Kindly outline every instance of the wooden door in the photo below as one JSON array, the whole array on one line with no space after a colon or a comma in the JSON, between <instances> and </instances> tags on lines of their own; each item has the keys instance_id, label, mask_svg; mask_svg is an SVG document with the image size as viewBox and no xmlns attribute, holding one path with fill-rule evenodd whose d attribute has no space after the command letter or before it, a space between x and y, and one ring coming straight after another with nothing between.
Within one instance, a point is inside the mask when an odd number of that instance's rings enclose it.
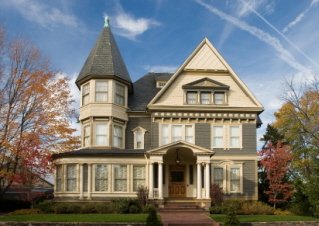
<instances>
[{"instance_id":1,"label":"wooden door","mask_svg":"<svg viewBox=\"0 0 319 226\"><path fill-rule=\"evenodd\" d=\"M186 197L186 193L185 176L185 166L170 166L169 183L169 197Z\"/></svg>"}]
</instances>

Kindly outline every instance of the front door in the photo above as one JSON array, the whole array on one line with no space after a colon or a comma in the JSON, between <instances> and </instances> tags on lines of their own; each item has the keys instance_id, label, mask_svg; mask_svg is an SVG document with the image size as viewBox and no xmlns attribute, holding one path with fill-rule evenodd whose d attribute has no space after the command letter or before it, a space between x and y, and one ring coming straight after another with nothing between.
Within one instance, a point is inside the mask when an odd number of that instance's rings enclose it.
<instances>
[{"instance_id":1,"label":"front door","mask_svg":"<svg viewBox=\"0 0 319 226\"><path fill-rule=\"evenodd\" d=\"M186 193L185 176L185 166L183 165L172 165L171 167L170 165L169 182L169 197L186 197Z\"/></svg>"}]
</instances>

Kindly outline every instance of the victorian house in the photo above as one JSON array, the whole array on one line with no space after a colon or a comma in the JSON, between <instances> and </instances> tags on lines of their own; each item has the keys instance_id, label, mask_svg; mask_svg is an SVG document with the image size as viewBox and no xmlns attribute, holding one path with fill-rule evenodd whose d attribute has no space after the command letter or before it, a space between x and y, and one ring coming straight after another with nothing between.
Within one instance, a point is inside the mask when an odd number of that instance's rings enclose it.
<instances>
[{"instance_id":1,"label":"victorian house","mask_svg":"<svg viewBox=\"0 0 319 226\"><path fill-rule=\"evenodd\" d=\"M257 179L256 130L260 125L259 115L264 108L247 87L206 37L174 73L148 73L133 83L131 79L110 28L107 23L103 29L77 78L76 83L81 93L80 121L81 125L82 148L69 152L53 155L55 167L55 201L70 201L89 202L114 199L120 197L136 197L137 188L143 185L149 189L149 198L161 206L167 201L176 199L190 201L207 208L210 204L210 185L215 183L221 187L227 198L254 200L258 199Z\"/></svg>"}]
</instances>

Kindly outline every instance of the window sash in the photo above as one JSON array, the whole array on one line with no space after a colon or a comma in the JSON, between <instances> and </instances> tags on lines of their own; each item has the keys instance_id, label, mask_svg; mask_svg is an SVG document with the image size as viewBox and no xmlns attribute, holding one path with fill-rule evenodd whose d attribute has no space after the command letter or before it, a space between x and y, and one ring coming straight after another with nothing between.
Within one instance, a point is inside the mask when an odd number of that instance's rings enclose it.
<instances>
[{"instance_id":1,"label":"window sash","mask_svg":"<svg viewBox=\"0 0 319 226\"><path fill-rule=\"evenodd\" d=\"M96 81L95 86L95 101L98 102L107 102L108 100L108 82L106 81Z\"/></svg>"},{"instance_id":2,"label":"window sash","mask_svg":"<svg viewBox=\"0 0 319 226\"><path fill-rule=\"evenodd\" d=\"M187 92L186 96L186 100L187 104L196 104L197 102L197 94L198 96L197 92L196 92L191 91Z\"/></svg>"},{"instance_id":3,"label":"window sash","mask_svg":"<svg viewBox=\"0 0 319 226\"><path fill-rule=\"evenodd\" d=\"M114 165L114 191L119 191L126 192L127 190L127 166L125 165Z\"/></svg>"},{"instance_id":4,"label":"window sash","mask_svg":"<svg viewBox=\"0 0 319 226\"><path fill-rule=\"evenodd\" d=\"M122 148L123 146L123 127L121 126L114 125L113 134L113 146L116 147Z\"/></svg>"},{"instance_id":5,"label":"window sash","mask_svg":"<svg viewBox=\"0 0 319 226\"><path fill-rule=\"evenodd\" d=\"M108 133L108 128L107 124L103 123L97 123L95 126L95 144L98 146L106 146L108 142L107 143Z\"/></svg>"},{"instance_id":6,"label":"window sash","mask_svg":"<svg viewBox=\"0 0 319 226\"><path fill-rule=\"evenodd\" d=\"M76 182L77 178L76 171L76 165L74 164L70 165L67 165L67 189L65 190L70 191L76 191Z\"/></svg>"},{"instance_id":7,"label":"window sash","mask_svg":"<svg viewBox=\"0 0 319 226\"><path fill-rule=\"evenodd\" d=\"M83 85L82 90L82 106L83 106L89 103L89 84L85 84L87 85Z\"/></svg>"},{"instance_id":8,"label":"window sash","mask_svg":"<svg viewBox=\"0 0 319 226\"><path fill-rule=\"evenodd\" d=\"M214 104L224 104L225 102L225 93L214 93Z\"/></svg>"},{"instance_id":9,"label":"window sash","mask_svg":"<svg viewBox=\"0 0 319 226\"><path fill-rule=\"evenodd\" d=\"M210 100L211 94L210 92L201 92L200 95L200 103L203 104L210 104Z\"/></svg>"},{"instance_id":10,"label":"window sash","mask_svg":"<svg viewBox=\"0 0 319 226\"><path fill-rule=\"evenodd\" d=\"M224 176L223 168L217 167L213 169L214 171L213 176L214 184L218 184L220 188L223 188L223 184Z\"/></svg>"},{"instance_id":11,"label":"window sash","mask_svg":"<svg viewBox=\"0 0 319 226\"><path fill-rule=\"evenodd\" d=\"M165 124L167 125L162 125L161 128L162 132L161 130L162 145L168 144L169 142L169 125Z\"/></svg>"},{"instance_id":12,"label":"window sash","mask_svg":"<svg viewBox=\"0 0 319 226\"><path fill-rule=\"evenodd\" d=\"M194 138L193 131L193 127L190 125L185 125L185 141L191 143L193 143L193 136Z\"/></svg>"},{"instance_id":13,"label":"window sash","mask_svg":"<svg viewBox=\"0 0 319 226\"><path fill-rule=\"evenodd\" d=\"M108 165L104 164L97 164L95 167L95 191L108 191Z\"/></svg>"},{"instance_id":14,"label":"window sash","mask_svg":"<svg viewBox=\"0 0 319 226\"><path fill-rule=\"evenodd\" d=\"M240 192L240 168L230 168L230 192Z\"/></svg>"},{"instance_id":15,"label":"window sash","mask_svg":"<svg viewBox=\"0 0 319 226\"><path fill-rule=\"evenodd\" d=\"M145 166L133 166L133 191L137 191L139 186L145 186L145 177L146 179L145 172Z\"/></svg>"},{"instance_id":16,"label":"window sash","mask_svg":"<svg viewBox=\"0 0 319 226\"><path fill-rule=\"evenodd\" d=\"M172 125L172 142L174 142L182 140L182 125Z\"/></svg>"},{"instance_id":17,"label":"window sash","mask_svg":"<svg viewBox=\"0 0 319 226\"><path fill-rule=\"evenodd\" d=\"M124 105L125 103L125 90L124 86L117 84L116 83L115 98L115 103L120 105Z\"/></svg>"},{"instance_id":18,"label":"window sash","mask_svg":"<svg viewBox=\"0 0 319 226\"><path fill-rule=\"evenodd\" d=\"M240 126L230 126L230 137L229 144L230 142L230 147L239 147L240 145Z\"/></svg>"},{"instance_id":19,"label":"window sash","mask_svg":"<svg viewBox=\"0 0 319 226\"><path fill-rule=\"evenodd\" d=\"M62 191L62 184L63 174L63 170L62 165L58 165L56 168L56 191Z\"/></svg>"},{"instance_id":20,"label":"window sash","mask_svg":"<svg viewBox=\"0 0 319 226\"><path fill-rule=\"evenodd\" d=\"M83 130L84 132L84 136L83 134L84 140L83 139L84 144L84 147L86 147L90 145L90 125L85 125L87 126L84 126Z\"/></svg>"},{"instance_id":21,"label":"window sash","mask_svg":"<svg viewBox=\"0 0 319 226\"><path fill-rule=\"evenodd\" d=\"M213 143L213 147L222 148L224 144L224 127L222 126L213 126L213 139L212 137Z\"/></svg>"}]
</instances>

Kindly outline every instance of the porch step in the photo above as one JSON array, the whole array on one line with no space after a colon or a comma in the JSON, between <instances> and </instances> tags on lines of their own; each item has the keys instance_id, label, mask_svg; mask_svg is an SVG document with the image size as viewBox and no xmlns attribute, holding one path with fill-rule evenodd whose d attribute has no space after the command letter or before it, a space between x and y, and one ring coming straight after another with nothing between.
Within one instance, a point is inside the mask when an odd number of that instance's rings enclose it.
<instances>
[{"instance_id":1,"label":"porch step","mask_svg":"<svg viewBox=\"0 0 319 226\"><path fill-rule=\"evenodd\" d=\"M160 209L161 212L204 212L204 209L201 208L196 205L195 203L183 202L178 203L174 202L169 202L171 203L166 203L163 208Z\"/></svg>"}]
</instances>

